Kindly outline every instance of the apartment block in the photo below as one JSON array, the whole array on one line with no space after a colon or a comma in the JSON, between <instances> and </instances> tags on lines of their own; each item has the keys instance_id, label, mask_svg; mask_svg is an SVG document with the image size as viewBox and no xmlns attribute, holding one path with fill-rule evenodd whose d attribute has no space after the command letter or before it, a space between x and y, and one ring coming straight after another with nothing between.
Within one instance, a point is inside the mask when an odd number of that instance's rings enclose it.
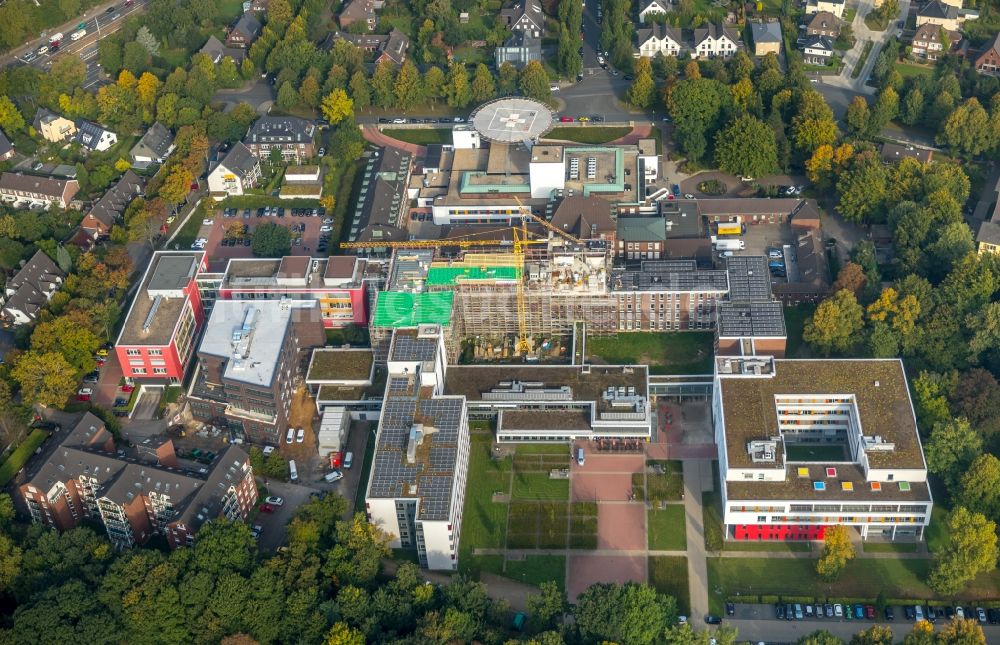
<instances>
[{"instance_id":1,"label":"apartment block","mask_svg":"<svg viewBox=\"0 0 1000 645\"><path fill-rule=\"evenodd\" d=\"M415 549L421 566L435 570L457 570L463 506L470 448L468 421L464 397L445 394L446 364L443 328L436 325L422 325L416 328L398 329L393 333L388 360L388 382L383 400L371 473L366 492L366 511L370 521L391 536L391 548Z\"/></svg>"},{"instance_id":2,"label":"apartment block","mask_svg":"<svg viewBox=\"0 0 1000 645\"><path fill-rule=\"evenodd\" d=\"M820 360L790 360L761 356L717 357L712 406L722 485L722 497L727 540L821 540L828 526L840 524L855 528L862 539L921 540L930 521L933 503L925 461L902 362L897 359Z\"/></svg>"},{"instance_id":3,"label":"apartment block","mask_svg":"<svg viewBox=\"0 0 1000 645\"><path fill-rule=\"evenodd\" d=\"M103 525L112 544L119 549L145 543L156 534L164 536L172 548L192 545L198 531L204 523L223 516L234 521L247 519L257 500L257 491L248 455L237 446L228 446L208 468L178 459L171 438L149 437L132 449L115 451L114 438L99 418L87 412L67 436L27 468L27 479L18 489L22 500L33 520L61 531L76 527L85 520L96 521Z\"/></svg>"},{"instance_id":4,"label":"apartment block","mask_svg":"<svg viewBox=\"0 0 1000 645\"><path fill-rule=\"evenodd\" d=\"M196 341L205 318L196 279L198 272L207 268L205 253L197 251L170 252L159 251L154 253L127 314L115 346L115 350L125 376L129 378L158 380L177 383L183 380L193 354Z\"/></svg>"},{"instance_id":5,"label":"apartment block","mask_svg":"<svg viewBox=\"0 0 1000 645\"><path fill-rule=\"evenodd\" d=\"M250 301L216 300L198 350L198 368L187 395L194 418L224 428L255 443L277 444L287 429L291 403L300 360L310 349L324 345L325 335L316 301L283 299Z\"/></svg>"}]
</instances>

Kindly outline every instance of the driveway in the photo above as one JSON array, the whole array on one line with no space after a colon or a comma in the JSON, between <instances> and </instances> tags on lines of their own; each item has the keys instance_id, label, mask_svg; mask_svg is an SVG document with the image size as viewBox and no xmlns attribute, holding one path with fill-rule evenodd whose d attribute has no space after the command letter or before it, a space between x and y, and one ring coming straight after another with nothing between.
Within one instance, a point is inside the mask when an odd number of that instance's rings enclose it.
<instances>
[{"instance_id":1,"label":"driveway","mask_svg":"<svg viewBox=\"0 0 1000 645\"><path fill-rule=\"evenodd\" d=\"M905 21L909 12L910 0L899 0L900 15L891 20L886 30L880 32L871 30L865 25L864 17L874 10L874 0L859 0L856 14L852 27L856 40L855 46L845 54L843 68L838 76L821 76L819 83L850 89L856 92L871 95L877 91L866 84L866 80L870 75L879 53L887 42L901 31L897 25L900 20ZM851 76L864 50L865 44L869 41L874 43L861 71L855 79Z\"/></svg>"},{"instance_id":2,"label":"driveway","mask_svg":"<svg viewBox=\"0 0 1000 645\"><path fill-rule=\"evenodd\" d=\"M241 102L245 102L253 106L260 115L266 115L273 104L274 98L274 91L271 85L266 81L262 79L241 88L218 90L212 98L213 101L225 103L225 111L229 111Z\"/></svg>"},{"instance_id":3,"label":"driveway","mask_svg":"<svg viewBox=\"0 0 1000 645\"><path fill-rule=\"evenodd\" d=\"M283 498L283 504L275 508L275 513L258 513L252 524L261 526L263 530L258 540L258 548L262 550L273 551L286 542L287 526L294 514L295 509L308 501L311 493L318 492L314 488L302 485L274 481L262 480L268 491L268 496L277 496ZM264 503L262 498L259 503Z\"/></svg>"}]
</instances>

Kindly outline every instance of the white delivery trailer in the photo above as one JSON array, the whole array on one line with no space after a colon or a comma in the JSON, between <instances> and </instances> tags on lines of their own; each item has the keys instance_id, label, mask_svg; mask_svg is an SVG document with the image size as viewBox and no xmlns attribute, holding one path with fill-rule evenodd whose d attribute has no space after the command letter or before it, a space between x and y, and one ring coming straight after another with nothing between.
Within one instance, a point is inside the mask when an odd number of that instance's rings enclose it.
<instances>
[{"instance_id":1,"label":"white delivery trailer","mask_svg":"<svg viewBox=\"0 0 1000 645\"><path fill-rule=\"evenodd\" d=\"M743 239L725 238L718 238L715 242L715 249L718 251L726 251L745 250L745 243Z\"/></svg>"},{"instance_id":2,"label":"white delivery trailer","mask_svg":"<svg viewBox=\"0 0 1000 645\"><path fill-rule=\"evenodd\" d=\"M65 35L61 32L59 32L49 37L49 45L61 43Z\"/></svg>"}]
</instances>

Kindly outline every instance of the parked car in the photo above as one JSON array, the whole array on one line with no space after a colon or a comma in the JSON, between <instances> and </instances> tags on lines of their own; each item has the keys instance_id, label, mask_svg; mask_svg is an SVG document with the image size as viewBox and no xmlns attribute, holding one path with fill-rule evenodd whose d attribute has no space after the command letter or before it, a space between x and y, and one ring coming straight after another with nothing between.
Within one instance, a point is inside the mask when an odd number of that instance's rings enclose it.
<instances>
[{"instance_id":1,"label":"parked car","mask_svg":"<svg viewBox=\"0 0 1000 645\"><path fill-rule=\"evenodd\" d=\"M925 616L923 608L920 604L914 605L914 615L916 621L920 621L924 620Z\"/></svg>"},{"instance_id":2,"label":"parked car","mask_svg":"<svg viewBox=\"0 0 1000 645\"><path fill-rule=\"evenodd\" d=\"M734 603L730 602L726 602L725 605L726 614L732 617L735 613L735 607Z\"/></svg>"},{"instance_id":3,"label":"parked car","mask_svg":"<svg viewBox=\"0 0 1000 645\"><path fill-rule=\"evenodd\" d=\"M353 452L349 451L344 455L343 466L346 469L351 469L353 462Z\"/></svg>"},{"instance_id":4,"label":"parked car","mask_svg":"<svg viewBox=\"0 0 1000 645\"><path fill-rule=\"evenodd\" d=\"M794 607L791 603L786 603L785 608L785 619L790 621L794 619Z\"/></svg>"},{"instance_id":5,"label":"parked car","mask_svg":"<svg viewBox=\"0 0 1000 645\"><path fill-rule=\"evenodd\" d=\"M284 502L283 498L276 496L270 496L265 499L265 502L274 506L282 506Z\"/></svg>"},{"instance_id":6,"label":"parked car","mask_svg":"<svg viewBox=\"0 0 1000 645\"><path fill-rule=\"evenodd\" d=\"M333 483L343 478L343 474L339 471L335 470L324 476L324 480L328 483Z\"/></svg>"},{"instance_id":7,"label":"parked car","mask_svg":"<svg viewBox=\"0 0 1000 645\"><path fill-rule=\"evenodd\" d=\"M266 513L273 513L275 509L273 505L266 503L260 505L260 511Z\"/></svg>"},{"instance_id":8,"label":"parked car","mask_svg":"<svg viewBox=\"0 0 1000 645\"><path fill-rule=\"evenodd\" d=\"M573 117L567 116L561 116L559 120L563 123L569 123L574 121Z\"/></svg>"},{"instance_id":9,"label":"parked car","mask_svg":"<svg viewBox=\"0 0 1000 645\"><path fill-rule=\"evenodd\" d=\"M976 611L976 615L978 620L981 624L987 624L987 616L985 610L981 607L977 607L975 611Z\"/></svg>"},{"instance_id":10,"label":"parked car","mask_svg":"<svg viewBox=\"0 0 1000 645\"><path fill-rule=\"evenodd\" d=\"M944 614L946 619L950 621L955 615L954 607L949 606L944 607Z\"/></svg>"},{"instance_id":11,"label":"parked car","mask_svg":"<svg viewBox=\"0 0 1000 645\"><path fill-rule=\"evenodd\" d=\"M720 617L712 615L706 615L705 620L706 624L714 625L718 625L722 622Z\"/></svg>"},{"instance_id":12,"label":"parked car","mask_svg":"<svg viewBox=\"0 0 1000 645\"><path fill-rule=\"evenodd\" d=\"M83 381L85 383L97 383L99 380L100 374L97 370L91 372L84 376Z\"/></svg>"},{"instance_id":13,"label":"parked car","mask_svg":"<svg viewBox=\"0 0 1000 645\"><path fill-rule=\"evenodd\" d=\"M785 608L784 604L780 603L775 603L775 618L779 620L784 619L785 615Z\"/></svg>"},{"instance_id":14,"label":"parked car","mask_svg":"<svg viewBox=\"0 0 1000 645\"><path fill-rule=\"evenodd\" d=\"M260 538L259 537L262 532L263 528L261 525L253 525L251 529L251 534L254 539Z\"/></svg>"},{"instance_id":15,"label":"parked car","mask_svg":"<svg viewBox=\"0 0 1000 645\"><path fill-rule=\"evenodd\" d=\"M77 400L83 402L90 401L93 393L93 388L81 388L77 394Z\"/></svg>"},{"instance_id":16,"label":"parked car","mask_svg":"<svg viewBox=\"0 0 1000 645\"><path fill-rule=\"evenodd\" d=\"M325 147L321 147L318 152L318 156L320 157L324 157L326 153Z\"/></svg>"},{"instance_id":17,"label":"parked car","mask_svg":"<svg viewBox=\"0 0 1000 645\"><path fill-rule=\"evenodd\" d=\"M290 444L294 442L294 438L295 432L294 428L290 428L287 430L286 437L286 443Z\"/></svg>"},{"instance_id":18,"label":"parked car","mask_svg":"<svg viewBox=\"0 0 1000 645\"><path fill-rule=\"evenodd\" d=\"M812 618L813 616L813 605L807 603L804 607L804 613L806 618Z\"/></svg>"},{"instance_id":19,"label":"parked car","mask_svg":"<svg viewBox=\"0 0 1000 645\"><path fill-rule=\"evenodd\" d=\"M894 621L894 609L890 606L886 606L884 610L884 614L885 620L890 621Z\"/></svg>"},{"instance_id":20,"label":"parked car","mask_svg":"<svg viewBox=\"0 0 1000 645\"><path fill-rule=\"evenodd\" d=\"M934 623L939 615L943 613L940 609L936 610L933 606L928 605L926 609L926 618L929 622Z\"/></svg>"},{"instance_id":21,"label":"parked car","mask_svg":"<svg viewBox=\"0 0 1000 645\"><path fill-rule=\"evenodd\" d=\"M394 124L403 124L407 123L407 119L403 118L396 118L392 120L393 125Z\"/></svg>"},{"instance_id":22,"label":"parked car","mask_svg":"<svg viewBox=\"0 0 1000 645\"><path fill-rule=\"evenodd\" d=\"M300 427L297 431L296 440L297 443L303 443L304 441L304 429Z\"/></svg>"},{"instance_id":23,"label":"parked car","mask_svg":"<svg viewBox=\"0 0 1000 645\"><path fill-rule=\"evenodd\" d=\"M955 609L955 616L960 619L964 619L965 617L965 612L962 606L956 606Z\"/></svg>"},{"instance_id":24,"label":"parked car","mask_svg":"<svg viewBox=\"0 0 1000 645\"><path fill-rule=\"evenodd\" d=\"M833 604L827 603L824 608L824 612L826 616L832 618L834 615L834 609Z\"/></svg>"},{"instance_id":25,"label":"parked car","mask_svg":"<svg viewBox=\"0 0 1000 645\"><path fill-rule=\"evenodd\" d=\"M910 605L906 605L904 608L904 615L906 619L911 621L915 620L915 612L914 607Z\"/></svg>"},{"instance_id":26,"label":"parked car","mask_svg":"<svg viewBox=\"0 0 1000 645\"><path fill-rule=\"evenodd\" d=\"M834 606L834 615L839 618L843 617L844 613L843 609L843 605L837 602Z\"/></svg>"}]
</instances>

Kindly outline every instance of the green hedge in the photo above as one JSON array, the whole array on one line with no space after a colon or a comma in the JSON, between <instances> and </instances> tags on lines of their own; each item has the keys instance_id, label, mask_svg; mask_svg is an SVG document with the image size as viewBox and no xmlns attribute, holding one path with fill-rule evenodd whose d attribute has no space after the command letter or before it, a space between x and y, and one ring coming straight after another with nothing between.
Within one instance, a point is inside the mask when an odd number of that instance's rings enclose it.
<instances>
[{"instance_id":1,"label":"green hedge","mask_svg":"<svg viewBox=\"0 0 1000 645\"><path fill-rule=\"evenodd\" d=\"M0 485L6 485L25 464L30 457L41 445L49 435L47 431L36 428L20 445L15 448L8 458L0 466Z\"/></svg>"}]
</instances>

